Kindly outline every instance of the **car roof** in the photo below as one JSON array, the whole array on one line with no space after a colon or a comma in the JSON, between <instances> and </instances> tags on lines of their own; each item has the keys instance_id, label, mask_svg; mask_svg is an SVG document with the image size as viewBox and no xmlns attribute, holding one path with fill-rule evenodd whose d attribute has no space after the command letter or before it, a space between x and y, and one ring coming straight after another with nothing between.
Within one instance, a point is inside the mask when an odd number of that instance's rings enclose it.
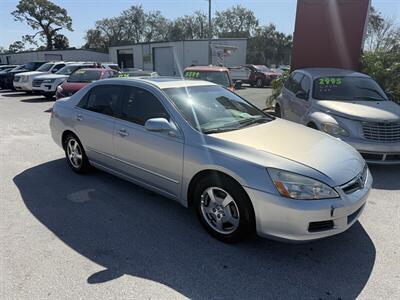
<instances>
[{"instance_id":1,"label":"car roof","mask_svg":"<svg viewBox=\"0 0 400 300\"><path fill-rule=\"evenodd\" d=\"M193 66L185 68L185 71L200 71L217 72L227 72L229 71L228 68L219 66Z\"/></svg>"},{"instance_id":2,"label":"car roof","mask_svg":"<svg viewBox=\"0 0 400 300\"><path fill-rule=\"evenodd\" d=\"M314 79L321 77L330 76L347 76L362 77L369 78L369 76L365 74L351 70L346 69L334 68L302 68L304 69L299 69L295 71L300 71L309 75Z\"/></svg>"},{"instance_id":3,"label":"car roof","mask_svg":"<svg viewBox=\"0 0 400 300\"><path fill-rule=\"evenodd\" d=\"M109 71L108 69L100 68L82 68L78 70L81 71L100 71L102 72Z\"/></svg>"},{"instance_id":4,"label":"car roof","mask_svg":"<svg viewBox=\"0 0 400 300\"><path fill-rule=\"evenodd\" d=\"M159 76L157 77L150 77L124 77L107 79L107 81L114 81L116 80L121 81L125 81L138 82L150 84L159 88L159 89L172 88L186 87L197 86L209 86L213 85L217 86L218 85L208 81L198 80L187 80L176 77Z\"/></svg>"}]
</instances>

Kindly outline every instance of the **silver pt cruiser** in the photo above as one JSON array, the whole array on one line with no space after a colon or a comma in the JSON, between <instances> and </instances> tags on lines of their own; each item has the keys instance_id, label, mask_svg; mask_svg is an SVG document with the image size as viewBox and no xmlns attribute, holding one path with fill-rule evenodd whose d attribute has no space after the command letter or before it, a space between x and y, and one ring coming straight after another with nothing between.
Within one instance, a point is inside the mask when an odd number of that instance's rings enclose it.
<instances>
[{"instance_id":1,"label":"silver pt cruiser","mask_svg":"<svg viewBox=\"0 0 400 300\"><path fill-rule=\"evenodd\" d=\"M93 166L133 182L177 201L187 207L192 206L196 209L200 222L211 235L225 242L236 242L255 231L261 236L285 240L300 241L314 240L343 232L354 224L362 212L372 183L372 178L364 160L354 148L328 135L285 120L275 118L264 113L237 95L222 87L205 81L188 81L165 77L149 78L120 78L103 80L90 84L71 97L58 100L53 107L50 124L53 138L65 151L68 164L76 173L83 173Z\"/></svg>"},{"instance_id":2,"label":"silver pt cruiser","mask_svg":"<svg viewBox=\"0 0 400 300\"><path fill-rule=\"evenodd\" d=\"M349 70L329 68L307 68L294 71L288 79L276 103L276 115L281 117L325 132L348 143L358 150L368 163L387 164L400 164L400 105L390 100L382 89L372 78L367 75Z\"/></svg>"}]
</instances>

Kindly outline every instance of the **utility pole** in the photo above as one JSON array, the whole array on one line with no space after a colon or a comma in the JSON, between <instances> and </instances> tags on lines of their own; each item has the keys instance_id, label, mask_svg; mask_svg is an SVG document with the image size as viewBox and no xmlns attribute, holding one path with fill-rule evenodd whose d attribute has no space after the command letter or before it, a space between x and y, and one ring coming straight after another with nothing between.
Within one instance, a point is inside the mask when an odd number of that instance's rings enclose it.
<instances>
[{"instance_id":1,"label":"utility pole","mask_svg":"<svg viewBox=\"0 0 400 300\"><path fill-rule=\"evenodd\" d=\"M211 10L211 0L208 0L209 4L209 8L208 25L209 29L208 27L208 64L211 65L212 63L212 52L211 45L212 33Z\"/></svg>"}]
</instances>

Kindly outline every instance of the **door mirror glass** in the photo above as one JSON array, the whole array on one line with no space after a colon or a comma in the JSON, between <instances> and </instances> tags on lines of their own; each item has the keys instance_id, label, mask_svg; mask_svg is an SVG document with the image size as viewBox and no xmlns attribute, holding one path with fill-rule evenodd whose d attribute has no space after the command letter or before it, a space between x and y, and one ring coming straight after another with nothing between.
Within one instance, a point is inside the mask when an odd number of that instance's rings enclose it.
<instances>
[{"instance_id":1,"label":"door mirror glass","mask_svg":"<svg viewBox=\"0 0 400 300\"><path fill-rule=\"evenodd\" d=\"M145 129L149 131L156 132L164 132L171 136L178 136L178 132L175 126L168 121L167 119L163 118L150 118L152 119L148 119L145 123Z\"/></svg>"},{"instance_id":2,"label":"door mirror glass","mask_svg":"<svg viewBox=\"0 0 400 300\"><path fill-rule=\"evenodd\" d=\"M306 100L307 98L307 93L305 91L301 90L296 92L296 97L300 99Z\"/></svg>"}]
</instances>

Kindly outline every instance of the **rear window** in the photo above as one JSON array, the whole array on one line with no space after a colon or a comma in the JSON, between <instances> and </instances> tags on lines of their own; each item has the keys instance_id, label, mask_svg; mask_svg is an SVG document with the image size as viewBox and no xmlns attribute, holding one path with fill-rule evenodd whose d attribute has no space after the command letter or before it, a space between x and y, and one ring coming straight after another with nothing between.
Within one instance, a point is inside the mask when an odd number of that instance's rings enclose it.
<instances>
[{"instance_id":1,"label":"rear window","mask_svg":"<svg viewBox=\"0 0 400 300\"><path fill-rule=\"evenodd\" d=\"M99 80L102 72L98 70L84 70L80 69L71 74L71 75L68 80L68 82L91 82L97 80Z\"/></svg>"},{"instance_id":2,"label":"rear window","mask_svg":"<svg viewBox=\"0 0 400 300\"><path fill-rule=\"evenodd\" d=\"M46 72L50 70L54 65L53 63L46 63L42 65L36 70L39 71Z\"/></svg>"},{"instance_id":3,"label":"rear window","mask_svg":"<svg viewBox=\"0 0 400 300\"><path fill-rule=\"evenodd\" d=\"M227 72L217 72L197 71L185 71L183 76L187 79L204 80L212 82L222 86L229 87L231 86L228 74Z\"/></svg>"}]
</instances>

